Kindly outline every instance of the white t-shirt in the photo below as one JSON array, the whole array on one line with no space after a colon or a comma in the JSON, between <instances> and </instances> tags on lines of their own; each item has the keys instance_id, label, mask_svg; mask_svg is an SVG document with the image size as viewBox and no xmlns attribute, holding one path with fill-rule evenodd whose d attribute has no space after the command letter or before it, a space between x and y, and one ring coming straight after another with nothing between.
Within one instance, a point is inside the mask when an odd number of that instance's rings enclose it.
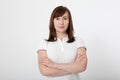
<instances>
[{"instance_id":1,"label":"white t-shirt","mask_svg":"<svg viewBox=\"0 0 120 80\"><path fill-rule=\"evenodd\" d=\"M77 53L77 49L80 47L85 47L85 45L83 41L80 37L76 36L78 37L75 37L75 41L71 43L67 43L68 37L69 36L67 36L63 38L62 41L58 38L57 37L57 41L53 42L48 42L43 39L40 43L39 49L43 49L47 51L47 56L53 61L59 63L64 63L73 62L75 59ZM40 76L44 79L41 80L81 80L80 76L78 75L80 74L68 74L68 75L53 77L42 76L42 75Z\"/></svg>"}]
</instances>

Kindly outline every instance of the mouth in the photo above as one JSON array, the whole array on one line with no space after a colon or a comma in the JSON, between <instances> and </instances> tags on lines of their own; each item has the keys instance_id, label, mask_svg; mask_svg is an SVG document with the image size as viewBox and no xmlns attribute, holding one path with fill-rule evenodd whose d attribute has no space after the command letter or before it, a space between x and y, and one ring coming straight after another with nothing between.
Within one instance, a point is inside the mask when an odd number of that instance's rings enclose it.
<instances>
[{"instance_id":1,"label":"mouth","mask_svg":"<svg viewBox=\"0 0 120 80\"><path fill-rule=\"evenodd\" d=\"M59 26L59 28L63 29L65 27L63 26Z\"/></svg>"}]
</instances>

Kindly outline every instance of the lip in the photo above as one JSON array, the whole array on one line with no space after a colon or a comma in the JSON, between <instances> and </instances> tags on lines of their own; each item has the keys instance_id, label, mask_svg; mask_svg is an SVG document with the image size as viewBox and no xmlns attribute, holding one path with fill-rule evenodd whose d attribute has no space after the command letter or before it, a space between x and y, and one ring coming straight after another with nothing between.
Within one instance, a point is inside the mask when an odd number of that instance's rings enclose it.
<instances>
[{"instance_id":1,"label":"lip","mask_svg":"<svg viewBox=\"0 0 120 80\"><path fill-rule=\"evenodd\" d=\"M59 26L59 28L64 28L64 26Z\"/></svg>"}]
</instances>

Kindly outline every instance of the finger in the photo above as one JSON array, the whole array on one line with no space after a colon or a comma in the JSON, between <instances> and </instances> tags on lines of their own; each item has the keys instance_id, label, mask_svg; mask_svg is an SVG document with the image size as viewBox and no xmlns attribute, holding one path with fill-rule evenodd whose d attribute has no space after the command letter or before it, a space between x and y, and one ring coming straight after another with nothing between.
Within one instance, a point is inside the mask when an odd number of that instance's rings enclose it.
<instances>
[{"instance_id":1,"label":"finger","mask_svg":"<svg viewBox=\"0 0 120 80\"><path fill-rule=\"evenodd\" d=\"M75 59L78 60L80 59L82 55L78 54L77 58Z\"/></svg>"},{"instance_id":2,"label":"finger","mask_svg":"<svg viewBox=\"0 0 120 80\"><path fill-rule=\"evenodd\" d=\"M80 56L75 60L77 61L81 61L85 56L86 55L82 55Z\"/></svg>"},{"instance_id":3,"label":"finger","mask_svg":"<svg viewBox=\"0 0 120 80\"><path fill-rule=\"evenodd\" d=\"M44 63L42 63L43 65L48 66L48 64Z\"/></svg>"},{"instance_id":4,"label":"finger","mask_svg":"<svg viewBox=\"0 0 120 80\"><path fill-rule=\"evenodd\" d=\"M80 61L84 59L85 55L83 55L80 57Z\"/></svg>"},{"instance_id":5,"label":"finger","mask_svg":"<svg viewBox=\"0 0 120 80\"><path fill-rule=\"evenodd\" d=\"M41 63L45 63L47 61L43 58L40 58L39 61Z\"/></svg>"}]
</instances>

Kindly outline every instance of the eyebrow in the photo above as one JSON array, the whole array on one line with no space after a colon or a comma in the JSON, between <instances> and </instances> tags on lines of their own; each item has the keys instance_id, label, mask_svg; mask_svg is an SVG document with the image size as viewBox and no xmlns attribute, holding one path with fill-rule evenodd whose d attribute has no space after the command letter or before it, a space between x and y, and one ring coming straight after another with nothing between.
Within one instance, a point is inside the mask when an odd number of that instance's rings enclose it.
<instances>
[{"instance_id":1,"label":"eyebrow","mask_svg":"<svg viewBox=\"0 0 120 80\"><path fill-rule=\"evenodd\" d=\"M62 16L65 17L69 17L67 16Z\"/></svg>"}]
</instances>

